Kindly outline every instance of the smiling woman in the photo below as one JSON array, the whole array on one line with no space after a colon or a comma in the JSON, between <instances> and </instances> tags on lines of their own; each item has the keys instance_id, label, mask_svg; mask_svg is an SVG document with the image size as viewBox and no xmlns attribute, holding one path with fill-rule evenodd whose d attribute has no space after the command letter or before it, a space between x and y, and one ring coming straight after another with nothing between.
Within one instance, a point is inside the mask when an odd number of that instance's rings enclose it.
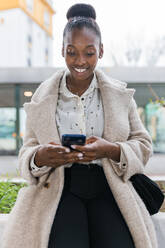
<instances>
[{"instance_id":1,"label":"smiling woman","mask_svg":"<svg viewBox=\"0 0 165 248\"><path fill-rule=\"evenodd\" d=\"M70 31L65 38L63 49L63 55L65 59L67 66L70 71L70 75L68 75L67 80L67 87L68 85L73 89L77 89L79 93L79 97L88 87L93 77L93 72L96 66L98 59L98 58L102 56L103 52L102 46L99 43L98 39L96 39L96 35L92 32L86 28L81 29L83 30L74 29L71 34Z\"/></svg>"},{"instance_id":2,"label":"smiling woman","mask_svg":"<svg viewBox=\"0 0 165 248\"><path fill-rule=\"evenodd\" d=\"M77 248L117 248L157 248L157 242L154 227L148 211L129 180L135 173L143 173L144 167L152 152L151 139L139 118L135 101L133 97L134 89L127 89L125 83L105 76L103 72L96 68L97 62L103 55L103 47L100 30L96 21L96 15L93 7L86 4L76 4L69 9L67 14L68 22L64 30L62 53L68 68L58 72L41 84L33 95L30 103L25 103L24 107L27 115L26 124L26 131L22 148L19 153L19 167L22 176L29 181L29 186L20 190L16 203L10 214L11 219L5 231L2 248L9 248L13 247L22 248L37 248L64 248L68 247ZM75 144L70 148L62 145L62 134L82 134L86 136L86 144L81 146Z\"/></svg>"},{"instance_id":3,"label":"smiling woman","mask_svg":"<svg viewBox=\"0 0 165 248\"><path fill-rule=\"evenodd\" d=\"M103 54L103 45L101 42L101 33L99 27L94 19L96 16L95 11L88 8L89 12L89 17L85 17L88 12L81 7L78 14L74 8L69 9L67 14L68 22L64 30L63 37L63 43L62 54L65 59L67 66L70 71L70 75L68 75L67 80L67 87L74 90L72 92L78 91L79 97L88 87L93 77L93 72L95 68L99 58L102 58ZM78 16L83 14L83 17ZM76 13L77 17L73 15Z\"/></svg>"}]
</instances>

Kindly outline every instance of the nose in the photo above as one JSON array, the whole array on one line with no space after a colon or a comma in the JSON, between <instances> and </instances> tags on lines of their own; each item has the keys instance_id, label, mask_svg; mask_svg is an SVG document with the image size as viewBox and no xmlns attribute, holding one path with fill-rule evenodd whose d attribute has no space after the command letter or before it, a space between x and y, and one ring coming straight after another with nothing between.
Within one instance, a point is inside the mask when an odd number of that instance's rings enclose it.
<instances>
[{"instance_id":1,"label":"nose","mask_svg":"<svg viewBox=\"0 0 165 248\"><path fill-rule=\"evenodd\" d=\"M85 64L86 64L86 60L84 56L83 55L79 55L77 58L76 63L76 65L81 67L82 66Z\"/></svg>"}]
</instances>

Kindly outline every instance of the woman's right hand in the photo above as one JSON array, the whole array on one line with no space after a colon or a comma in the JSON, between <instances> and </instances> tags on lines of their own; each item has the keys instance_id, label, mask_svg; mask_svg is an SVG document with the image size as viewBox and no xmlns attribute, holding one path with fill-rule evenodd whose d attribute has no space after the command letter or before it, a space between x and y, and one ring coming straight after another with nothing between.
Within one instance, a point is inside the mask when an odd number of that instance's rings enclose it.
<instances>
[{"instance_id":1,"label":"woman's right hand","mask_svg":"<svg viewBox=\"0 0 165 248\"><path fill-rule=\"evenodd\" d=\"M75 151L71 151L70 149L59 144L53 143L55 142L50 142L50 143L39 148L35 155L34 162L38 167L46 166L56 168L60 166L64 165L68 163L72 163L76 162L81 161L81 158L83 158L83 154L81 152Z\"/></svg>"}]
</instances>

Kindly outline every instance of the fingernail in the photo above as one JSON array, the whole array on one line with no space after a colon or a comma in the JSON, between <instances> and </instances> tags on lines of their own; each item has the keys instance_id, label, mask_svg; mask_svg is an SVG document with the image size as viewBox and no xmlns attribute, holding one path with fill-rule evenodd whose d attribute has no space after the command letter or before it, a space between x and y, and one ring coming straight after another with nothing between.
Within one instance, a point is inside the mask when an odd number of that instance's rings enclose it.
<instances>
[{"instance_id":1,"label":"fingernail","mask_svg":"<svg viewBox=\"0 0 165 248\"><path fill-rule=\"evenodd\" d=\"M71 145L71 148L75 149L77 147L75 145Z\"/></svg>"},{"instance_id":2,"label":"fingernail","mask_svg":"<svg viewBox=\"0 0 165 248\"><path fill-rule=\"evenodd\" d=\"M77 157L78 156L80 158L84 157L83 156L83 154L82 153L78 153Z\"/></svg>"},{"instance_id":3,"label":"fingernail","mask_svg":"<svg viewBox=\"0 0 165 248\"><path fill-rule=\"evenodd\" d=\"M68 148L64 150L66 151L65 152L69 153L70 151L70 149Z\"/></svg>"}]
</instances>

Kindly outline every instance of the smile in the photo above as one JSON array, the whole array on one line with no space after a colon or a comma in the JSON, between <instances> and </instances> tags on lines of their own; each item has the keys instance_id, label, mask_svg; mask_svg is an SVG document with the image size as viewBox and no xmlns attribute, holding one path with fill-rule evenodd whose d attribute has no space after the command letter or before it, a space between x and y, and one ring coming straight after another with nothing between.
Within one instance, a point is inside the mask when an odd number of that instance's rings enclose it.
<instances>
[{"instance_id":1,"label":"smile","mask_svg":"<svg viewBox=\"0 0 165 248\"><path fill-rule=\"evenodd\" d=\"M75 71L81 73L85 72L87 69L82 69L74 68Z\"/></svg>"}]
</instances>

